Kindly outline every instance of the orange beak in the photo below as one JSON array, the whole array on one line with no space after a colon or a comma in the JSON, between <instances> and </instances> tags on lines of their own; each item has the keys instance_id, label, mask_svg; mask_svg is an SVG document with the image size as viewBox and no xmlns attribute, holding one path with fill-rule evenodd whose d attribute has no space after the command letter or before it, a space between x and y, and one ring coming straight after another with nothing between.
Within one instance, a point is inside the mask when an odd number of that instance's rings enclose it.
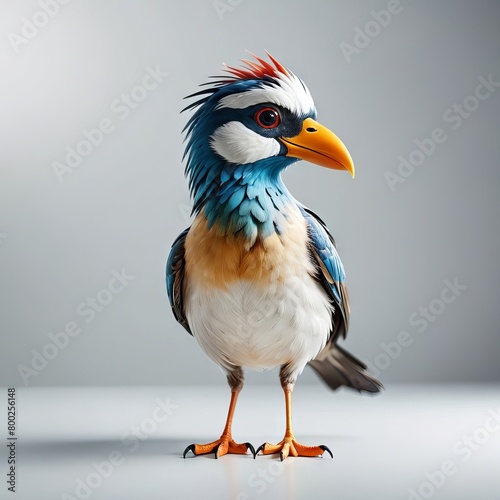
<instances>
[{"instance_id":1,"label":"orange beak","mask_svg":"<svg viewBox=\"0 0 500 500\"><path fill-rule=\"evenodd\" d=\"M338 137L330 130L311 118L304 119L302 131L296 136L289 138L280 138L288 150L287 156L299 158L324 167L340 170L347 170L354 179L355 171L353 161L346 147Z\"/></svg>"}]
</instances>

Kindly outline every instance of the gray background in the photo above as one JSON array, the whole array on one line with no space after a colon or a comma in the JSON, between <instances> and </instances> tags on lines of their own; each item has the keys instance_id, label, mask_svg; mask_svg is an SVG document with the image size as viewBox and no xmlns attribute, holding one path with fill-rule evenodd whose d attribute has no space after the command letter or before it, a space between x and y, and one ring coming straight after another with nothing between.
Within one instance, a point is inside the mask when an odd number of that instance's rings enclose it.
<instances>
[{"instance_id":1,"label":"gray background","mask_svg":"<svg viewBox=\"0 0 500 500\"><path fill-rule=\"evenodd\" d=\"M189 197L183 174L181 129L189 115L179 115L183 98L220 69L222 61L234 65L250 50L262 56L265 48L306 82L314 96L320 121L337 133L348 146L357 167L357 179L301 162L291 167L283 177L292 194L323 217L335 236L348 275L352 309L351 331L344 346L376 368L383 382L475 382L500 380L498 291L500 241L498 236L500 88L454 130L442 118L447 109L474 93L480 75L500 82L500 2L401 0L402 10L348 63L339 45L353 42L356 27L363 29L373 18L370 10L387 9L388 1L224 1L229 9L219 14L213 1L73 1L61 8L34 37L14 51L8 33L21 33L24 16L30 19L41 9L36 1L2 2L0 17L0 192L0 288L1 322L0 385L24 385L17 367L31 364L34 350L39 351L70 321L75 321L83 331L26 383L32 386L209 383L226 384L223 375L173 319L165 293L164 266L172 240L189 224ZM413 174L391 192L383 173L397 170L398 155L406 156L438 126L448 136ZM51 164L64 161L67 146L75 147L83 139L82 130L95 128L104 117L117 127L60 183ZM124 269L136 278L88 324L77 312L78 305L105 288L114 271ZM141 82L148 66L170 73L123 121L110 105ZM440 296L445 279L468 287L419 333L408 317ZM413 342L389 359L383 344L393 342L405 330ZM249 383L277 383L277 372L248 374ZM317 380L306 368L301 383Z\"/></svg>"}]
</instances>

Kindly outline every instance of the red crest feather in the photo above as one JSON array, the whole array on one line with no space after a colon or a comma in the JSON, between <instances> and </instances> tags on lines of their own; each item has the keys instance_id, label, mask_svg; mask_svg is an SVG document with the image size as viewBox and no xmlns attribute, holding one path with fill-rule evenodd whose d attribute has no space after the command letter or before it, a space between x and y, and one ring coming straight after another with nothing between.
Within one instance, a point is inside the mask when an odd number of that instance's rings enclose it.
<instances>
[{"instance_id":1,"label":"red crest feather","mask_svg":"<svg viewBox=\"0 0 500 500\"><path fill-rule=\"evenodd\" d=\"M266 77L276 78L278 76L278 72L289 76L288 70L275 59L267 50L266 53L271 61L272 64L257 56L249 52L249 53L256 61L256 62L248 60L242 60L244 66L240 68L225 65L225 71L232 76L227 81L227 83L233 82L238 80L257 79L262 79Z\"/></svg>"}]
</instances>

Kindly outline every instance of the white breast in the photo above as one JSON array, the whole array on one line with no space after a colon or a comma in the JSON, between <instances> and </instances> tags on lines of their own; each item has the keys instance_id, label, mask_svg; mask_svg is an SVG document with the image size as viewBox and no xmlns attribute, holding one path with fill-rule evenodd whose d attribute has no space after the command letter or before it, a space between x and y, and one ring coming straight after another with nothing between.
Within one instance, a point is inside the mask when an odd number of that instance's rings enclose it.
<instances>
[{"instance_id":1,"label":"white breast","mask_svg":"<svg viewBox=\"0 0 500 500\"><path fill-rule=\"evenodd\" d=\"M216 288L209 286L201 280L191 279L185 291L186 315L193 334L205 352L222 367L228 369L237 366L264 369L291 363L290 372L299 375L306 363L315 357L324 347L331 328L332 306L325 293L312 276L313 268L307 257L305 245L301 251L287 252L287 256L274 271L280 278L264 284L246 279L234 281L224 288Z\"/></svg>"},{"instance_id":2,"label":"white breast","mask_svg":"<svg viewBox=\"0 0 500 500\"><path fill-rule=\"evenodd\" d=\"M270 368L288 363L295 364L299 374L307 362L315 357L325 345L331 326L331 307L325 294L308 274L301 277L293 278L270 289L263 294L260 288L247 281L243 281L233 284L226 290L210 290L196 289L192 290L187 305L187 318L195 337L205 352L216 362L223 367L242 366L260 369Z\"/></svg>"}]
</instances>

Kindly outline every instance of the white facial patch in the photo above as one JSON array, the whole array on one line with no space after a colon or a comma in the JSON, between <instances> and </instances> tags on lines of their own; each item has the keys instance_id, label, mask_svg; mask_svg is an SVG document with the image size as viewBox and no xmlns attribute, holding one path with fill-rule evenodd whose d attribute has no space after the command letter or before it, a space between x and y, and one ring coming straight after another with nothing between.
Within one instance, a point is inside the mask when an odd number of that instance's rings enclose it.
<instances>
[{"instance_id":1,"label":"white facial patch","mask_svg":"<svg viewBox=\"0 0 500 500\"><path fill-rule=\"evenodd\" d=\"M213 150L221 156L228 162L241 165L255 162L259 160L275 156L279 154L280 148L278 141L272 138L266 138L251 130L246 127L239 121L231 121L217 128L210 139L210 144Z\"/></svg>"},{"instance_id":2,"label":"white facial patch","mask_svg":"<svg viewBox=\"0 0 500 500\"><path fill-rule=\"evenodd\" d=\"M223 97L218 104L217 109L224 108L241 109L259 104L268 103L273 103L283 107L298 115L308 115L314 108L314 103L311 94L303 82L292 73L286 74L279 72L275 79L275 83L267 83L258 88L254 88L250 90Z\"/></svg>"}]
</instances>

